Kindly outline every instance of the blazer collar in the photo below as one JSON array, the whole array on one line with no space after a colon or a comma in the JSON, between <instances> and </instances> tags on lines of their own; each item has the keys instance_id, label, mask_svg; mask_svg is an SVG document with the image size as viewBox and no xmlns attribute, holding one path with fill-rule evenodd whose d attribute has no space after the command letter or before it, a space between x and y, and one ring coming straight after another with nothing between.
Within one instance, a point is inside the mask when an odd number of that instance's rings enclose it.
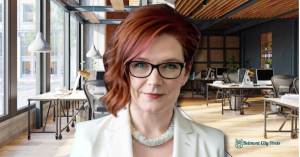
<instances>
[{"instance_id":1,"label":"blazer collar","mask_svg":"<svg viewBox=\"0 0 300 157\"><path fill-rule=\"evenodd\" d=\"M105 132L105 137L106 141L108 144L108 148L109 156L112 157L122 157L120 156L128 157L132 157L133 155L132 146L132 142L131 129L129 113L129 109L122 109L117 113L118 117L114 117L108 128Z\"/></svg>"},{"instance_id":2,"label":"blazer collar","mask_svg":"<svg viewBox=\"0 0 300 157\"><path fill-rule=\"evenodd\" d=\"M110 157L121 157L119 156L131 157L133 156L132 145L131 127L130 123L129 110L127 104L127 109L123 109L118 112L118 117L114 117L108 128L105 132L105 138L108 144L109 153ZM174 107L174 125L175 123L174 130L174 138L173 157L189 156L190 157L196 156L197 152L196 153L198 147L197 144L198 134L194 132L190 125L190 121L185 118L178 112L176 107Z\"/></svg>"},{"instance_id":3,"label":"blazer collar","mask_svg":"<svg viewBox=\"0 0 300 157\"><path fill-rule=\"evenodd\" d=\"M176 107L174 107L175 120L174 123L175 123L174 130L174 142L173 153L173 157L180 157L182 156L195 157L197 153L198 143L197 141L198 137L198 134L194 132L194 131L190 125L191 121L185 118L178 112Z\"/></svg>"}]
</instances>

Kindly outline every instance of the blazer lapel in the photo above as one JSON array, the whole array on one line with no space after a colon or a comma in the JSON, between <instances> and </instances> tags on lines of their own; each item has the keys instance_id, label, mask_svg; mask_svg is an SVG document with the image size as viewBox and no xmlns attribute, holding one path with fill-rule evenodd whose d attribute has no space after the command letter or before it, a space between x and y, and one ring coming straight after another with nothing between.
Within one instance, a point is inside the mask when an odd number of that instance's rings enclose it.
<instances>
[{"instance_id":1,"label":"blazer lapel","mask_svg":"<svg viewBox=\"0 0 300 157\"><path fill-rule=\"evenodd\" d=\"M106 141L108 144L108 148L109 156L112 157L122 157L120 156L132 157L133 155L132 148L132 144L131 129L130 122L129 113L128 109L122 109L122 110L118 112L118 117L113 119L110 125L106 131L105 130L105 135Z\"/></svg>"},{"instance_id":2,"label":"blazer lapel","mask_svg":"<svg viewBox=\"0 0 300 157\"><path fill-rule=\"evenodd\" d=\"M173 157L180 157L185 156L190 157L194 157L198 154L197 150L198 152L197 148L199 148L197 138L198 140L198 134L194 132L189 123L190 123L188 119L185 118L178 112L176 106L174 109L175 119L174 124L175 122L174 131L174 144Z\"/></svg>"}]
</instances>

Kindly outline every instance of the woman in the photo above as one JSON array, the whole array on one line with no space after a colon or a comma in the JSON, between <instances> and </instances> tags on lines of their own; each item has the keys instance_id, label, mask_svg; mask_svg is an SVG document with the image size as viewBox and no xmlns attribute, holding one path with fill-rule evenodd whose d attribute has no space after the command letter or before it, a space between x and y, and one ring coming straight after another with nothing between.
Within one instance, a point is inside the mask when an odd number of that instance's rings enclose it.
<instances>
[{"instance_id":1,"label":"woman","mask_svg":"<svg viewBox=\"0 0 300 157\"><path fill-rule=\"evenodd\" d=\"M187 120L180 115L174 105L179 95L181 86L186 83L192 64L193 57L200 41L200 33L187 17L181 15L172 8L164 4L139 7L131 11L127 17L120 25L115 32L110 41L109 46L103 57L103 60L106 72L104 77L107 93L102 99L111 115L99 119L77 124L75 137L71 154L72 157L87 157L91 156L112 157L169 157L224 156L224 136L221 131Z\"/></svg>"}]
</instances>

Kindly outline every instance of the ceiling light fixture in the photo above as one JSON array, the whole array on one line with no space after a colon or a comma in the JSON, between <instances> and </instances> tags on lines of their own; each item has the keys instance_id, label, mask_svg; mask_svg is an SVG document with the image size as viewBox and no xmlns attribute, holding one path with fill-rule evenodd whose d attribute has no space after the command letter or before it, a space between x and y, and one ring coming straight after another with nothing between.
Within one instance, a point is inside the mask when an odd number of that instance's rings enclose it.
<instances>
[{"instance_id":1,"label":"ceiling light fixture","mask_svg":"<svg viewBox=\"0 0 300 157\"><path fill-rule=\"evenodd\" d=\"M94 31L94 24L91 25L93 25L93 29L92 34L93 40L92 45L90 49L86 55L86 57L90 57L96 59L102 59L102 57L100 53L96 50L94 43L94 35L93 37ZM94 12L94 0L93 2L93 14Z\"/></svg>"}]
</instances>

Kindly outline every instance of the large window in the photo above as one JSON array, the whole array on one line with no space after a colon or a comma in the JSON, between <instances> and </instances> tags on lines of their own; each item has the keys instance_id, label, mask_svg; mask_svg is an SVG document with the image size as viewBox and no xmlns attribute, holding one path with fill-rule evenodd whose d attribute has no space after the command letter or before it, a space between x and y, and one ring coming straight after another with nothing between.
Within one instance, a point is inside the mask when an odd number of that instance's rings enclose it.
<instances>
[{"instance_id":1,"label":"large window","mask_svg":"<svg viewBox=\"0 0 300 157\"><path fill-rule=\"evenodd\" d=\"M33 22L34 20L33 21L34 9L34 4L23 4L23 22Z\"/></svg>"},{"instance_id":2,"label":"large window","mask_svg":"<svg viewBox=\"0 0 300 157\"><path fill-rule=\"evenodd\" d=\"M28 52L28 46L32 43L35 38L36 32L36 27L34 18L35 14L35 0L29 0L25 2L27 4L21 3L25 1L18 0L18 4L17 29L17 58L17 97L17 108L20 109L28 106L27 100L28 98L36 95L36 80L35 67L36 69L35 62L35 53Z\"/></svg>"},{"instance_id":3,"label":"large window","mask_svg":"<svg viewBox=\"0 0 300 157\"><path fill-rule=\"evenodd\" d=\"M2 46L3 48L2 43L3 45L2 38L2 21L3 17L2 19L3 14L2 9L2 0L0 0L0 117L6 114L7 114L5 110L6 107L4 101L4 80L3 67L4 61L3 63L4 59L3 60L4 56L2 52Z\"/></svg>"},{"instance_id":4,"label":"large window","mask_svg":"<svg viewBox=\"0 0 300 157\"><path fill-rule=\"evenodd\" d=\"M74 85L76 80L77 72L79 63L78 62L77 46L76 38L77 40L77 28L78 22L72 16L70 19L70 54L70 74L71 72L70 79L70 86L72 89Z\"/></svg>"},{"instance_id":5,"label":"large window","mask_svg":"<svg viewBox=\"0 0 300 157\"><path fill-rule=\"evenodd\" d=\"M50 71L51 77L50 83L51 81L51 91L56 91L54 90L58 87L63 87L64 71L64 33L63 28L64 25L63 20L64 22L63 10L54 3L51 0L50 7L51 12L50 19L50 37L51 39L50 44L53 51L51 53L51 67Z\"/></svg>"}]
</instances>

